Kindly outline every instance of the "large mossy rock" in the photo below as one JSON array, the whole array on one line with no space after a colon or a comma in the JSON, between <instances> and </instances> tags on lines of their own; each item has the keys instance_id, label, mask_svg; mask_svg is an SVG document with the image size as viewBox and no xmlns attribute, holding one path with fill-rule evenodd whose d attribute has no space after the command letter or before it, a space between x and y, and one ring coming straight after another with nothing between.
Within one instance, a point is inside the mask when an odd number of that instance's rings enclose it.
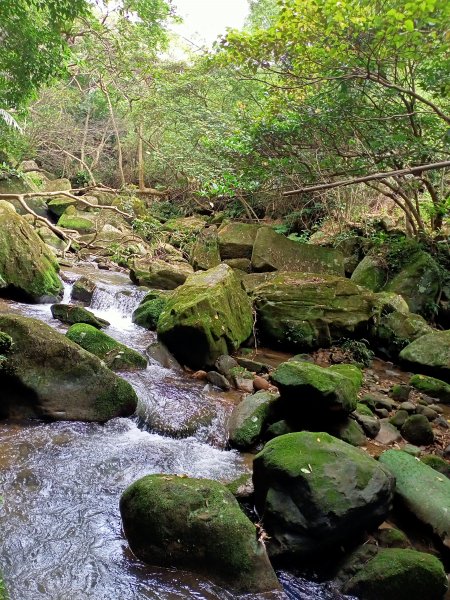
<instances>
[{"instance_id":1,"label":"large mossy rock","mask_svg":"<svg viewBox=\"0 0 450 600\"><path fill-rule=\"evenodd\" d=\"M57 178L59 179L47 180L45 184L45 192L70 191L72 188L71 183L69 179L65 178Z\"/></svg>"},{"instance_id":2,"label":"large mossy rock","mask_svg":"<svg viewBox=\"0 0 450 600\"><path fill-rule=\"evenodd\" d=\"M337 275L344 276L344 257L339 251L310 244L299 243L289 239L285 236L276 232L271 227L263 227L258 230L254 243L251 261L253 270L258 272L277 271L285 271L309 273Z\"/></svg>"},{"instance_id":3,"label":"large mossy rock","mask_svg":"<svg viewBox=\"0 0 450 600\"><path fill-rule=\"evenodd\" d=\"M167 261L154 258L143 258L133 261L130 271L130 278L135 284L165 290L173 290L183 284L186 280L194 271L191 265L183 259Z\"/></svg>"},{"instance_id":4,"label":"large mossy rock","mask_svg":"<svg viewBox=\"0 0 450 600\"><path fill-rule=\"evenodd\" d=\"M158 325L158 336L181 363L196 369L208 366L212 367L219 356L233 352L252 334L253 318L251 303L240 282L230 267L222 264L213 269L195 274L189 277L184 285L174 291L159 318Z\"/></svg>"},{"instance_id":5,"label":"large mossy rock","mask_svg":"<svg viewBox=\"0 0 450 600\"><path fill-rule=\"evenodd\" d=\"M410 377L409 384L417 390L431 397L436 398L443 403L450 404L450 384L438 379L431 377L417 374Z\"/></svg>"},{"instance_id":6,"label":"large mossy rock","mask_svg":"<svg viewBox=\"0 0 450 600\"><path fill-rule=\"evenodd\" d=\"M47 203L48 210L53 217L59 219L69 206L76 206L77 202L75 198L70 198L66 196L58 196L56 197L51 197Z\"/></svg>"},{"instance_id":7,"label":"large mossy rock","mask_svg":"<svg viewBox=\"0 0 450 600\"><path fill-rule=\"evenodd\" d=\"M229 431L229 441L231 446L238 448L242 450L252 448L261 438L263 432L270 418L274 412L274 407L279 396L276 394L266 391L260 391L245 398L234 408L230 418Z\"/></svg>"},{"instance_id":8,"label":"large mossy rock","mask_svg":"<svg viewBox=\"0 0 450 600\"><path fill-rule=\"evenodd\" d=\"M398 254L398 240L394 240L391 244L389 239L382 248L365 256L356 268L351 277L352 281L375 292L382 291L390 292L401 295L407 303L411 312L429 316L433 311L433 306L439 297L442 283L439 266L430 254L420 249L411 241L409 246L406 240L400 248L400 254Z\"/></svg>"},{"instance_id":9,"label":"large mossy rock","mask_svg":"<svg viewBox=\"0 0 450 600\"><path fill-rule=\"evenodd\" d=\"M84 212L79 211L73 206L68 206L66 210L62 214L58 220L57 225L62 228L74 230L82 234L92 233L97 230L98 224L94 215L88 215Z\"/></svg>"},{"instance_id":10,"label":"large mossy rock","mask_svg":"<svg viewBox=\"0 0 450 600\"><path fill-rule=\"evenodd\" d=\"M7 367L0 376L2 392L0 406L0 414L4 417L36 417L54 420L75 420L104 422L114 417L131 415L137 406L137 397L131 385L119 377L106 367L100 360L47 325L35 319L14 315L0 315L0 329L12 338L13 344L7 356Z\"/></svg>"},{"instance_id":11,"label":"large mossy rock","mask_svg":"<svg viewBox=\"0 0 450 600\"><path fill-rule=\"evenodd\" d=\"M280 588L276 576L270 564L263 544L257 540L256 528L241 510L232 493L221 483L204 479L195 479L171 475L149 475L137 481L127 488L121 498L120 509L125 533L133 553L142 560L152 565L183 568L199 573L237 592L259 593Z\"/></svg>"},{"instance_id":12,"label":"large mossy rock","mask_svg":"<svg viewBox=\"0 0 450 600\"><path fill-rule=\"evenodd\" d=\"M400 359L407 367L414 371L425 374L429 374L447 382L450 382L450 330L444 331L436 331L422 336L417 339L404 348L400 353Z\"/></svg>"},{"instance_id":13,"label":"large mossy rock","mask_svg":"<svg viewBox=\"0 0 450 600\"><path fill-rule=\"evenodd\" d=\"M101 329L110 325L108 321L95 316L95 314L83 307L65 304L55 304L51 306L52 317L66 324L72 325L78 323L83 323L88 324L98 329Z\"/></svg>"},{"instance_id":14,"label":"large mossy rock","mask_svg":"<svg viewBox=\"0 0 450 600\"><path fill-rule=\"evenodd\" d=\"M252 293L256 305L258 331L265 342L288 349L299 350L308 350L329 346L341 337L352 337L356 334L367 335L368 322L374 311L375 295L370 291L358 286L343 277L286 272L266 275L262 283L254 287Z\"/></svg>"},{"instance_id":15,"label":"large mossy rock","mask_svg":"<svg viewBox=\"0 0 450 600\"><path fill-rule=\"evenodd\" d=\"M55 302L62 293L62 284L58 276L58 266L56 258L27 221L16 213L12 205L7 202L0 200L0 280L4 282L0 286L2 295L10 296L33 302Z\"/></svg>"},{"instance_id":16,"label":"large mossy rock","mask_svg":"<svg viewBox=\"0 0 450 600\"><path fill-rule=\"evenodd\" d=\"M246 258L251 259L254 244L257 233L261 226L256 224L240 223L234 222L226 224L219 229L218 236L220 255L222 260L238 258Z\"/></svg>"},{"instance_id":17,"label":"large mossy rock","mask_svg":"<svg viewBox=\"0 0 450 600\"><path fill-rule=\"evenodd\" d=\"M415 340L434 331L423 317L417 314L395 310L391 312L382 312L374 318L370 330L370 336L372 341L378 352L386 356L391 359L396 359L403 348Z\"/></svg>"},{"instance_id":18,"label":"large mossy rock","mask_svg":"<svg viewBox=\"0 0 450 600\"><path fill-rule=\"evenodd\" d=\"M132 318L132 322L151 331L156 331L158 320L168 301L170 292L159 290L150 290L133 313Z\"/></svg>"},{"instance_id":19,"label":"large mossy rock","mask_svg":"<svg viewBox=\"0 0 450 600\"><path fill-rule=\"evenodd\" d=\"M136 351L115 340L95 327L91 325L83 323L78 323L70 327L66 334L66 337L86 350L104 361L109 368L115 371L131 371L143 369L147 368L147 362L146 358Z\"/></svg>"},{"instance_id":20,"label":"large mossy rock","mask_svg":"<svg viewBox=\"0 0 450 600\"><path fill-rule=\"evenodd\" d=\"M367 254L357 266L352 274L351 279L355 284L365 287L375 292L382 290L388 279L387 266L380 258L371 254Z\"/></svg>"},{"instance_id":21,"label":"large mossy rock","mask_svg":"<svg viewBox=\"0 0 450 600\"><path fill-rule=\"evenodd\" d=\"M432 314L433 310L433 305L438 298L441 290L441 276L439 267L435 260L426 252L420 251L413 254L411 258L389 282L385 289L391 292L402 295L408 304L411 312L422 314L426 316Z\"/></svg>"},{"instance_id":22,"label":"large mossy rock","mask_svg":"<svg viewBox=\"0 0 450 600\"><path fill-rule=\"evenodd\" d=\"M364 452L328 434L304 431L280 436L270 441L255 458L253 477L256 507L269 537L268 546L269 554L276 556L307 558L342 544L368 529L378 526L385 518L390 509L394 490L394 477L376 461Z\"/></svg>"},{"instance_id":23,"label":"large mossy rock","mask_svg":"<svg viewBox=\"0 0 450 600\"><path fill-rule=\"evenodd\" d=\"M220 264L221 261L218 242L217 226L212 226L203 230L198 236L197 240L194 245L191 255L191 264L195 270L207 270L215 267Z\"/></svg>"},{"instance_id":24,"label":"large mossy rock","mask_svg":"<svg viewBox=\"0 0 450 600\"><path fill-rule=\"evenodd\" d=\"M289 410L298 413L306 413L310 415L322 415L327 412L338 412L349 413L355 411L357 404L357 395L362 382L361 370L351 365L345 365L351 368L354 378L349 373L330 368L324 368L308 362L294 361L288 361L280 365L271 375L271 380L279 389L283 403L288 402L291 406Z\"/></svg>"},{"instance_id":25,"label":"large mossy rock","mask_svg":"<svg viewBox=\"0 0 450 600\"><path fill-rule=\"evenodd\" d=\"M379 461L396 477L396 488L395 492L404 506L421 521L432 528L448 548L450 544L450 480L443 476L441 474L409 454L399 450L387 450L380 456Z\"/></svg>"},{"instance_id":26,"label":"large mossy rock","mask_svg":"<svg viewBox=\"0 0 450 600\"><path fill-rule=\"evenodd\" d=\"M432 555L414 550L398 548L382 549L373 557L368 560L356 574L347 581L343 589L344 593L355 596L362 600L442 600L448 587L447 577L443 566L439 559Z\"/></svg>"}]
</instances>

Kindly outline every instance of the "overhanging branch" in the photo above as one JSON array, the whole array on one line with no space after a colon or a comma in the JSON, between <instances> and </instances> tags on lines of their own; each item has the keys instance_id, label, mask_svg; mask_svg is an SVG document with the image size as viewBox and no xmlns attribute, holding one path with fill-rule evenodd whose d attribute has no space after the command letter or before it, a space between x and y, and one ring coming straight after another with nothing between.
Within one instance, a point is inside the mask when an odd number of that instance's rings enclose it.
<instances>
[{"instance_id":1,"label":"overhanging branch","mask_svg":"<svg viewBox=\"0 0 450 600\"><path fill-rule=\"evenodd\" d=\"M322 191L335 188L353 185L355 184L384 179L391 177L412 174L419 174L426 171L444 169L450 167L450 161L443 161L441 162L433 163L394 171L382 172L357 178L304 187L289 191L283 192L283 196L289 196L301 193L307 193L317 191Z\"/></svg>"}]
</instances>

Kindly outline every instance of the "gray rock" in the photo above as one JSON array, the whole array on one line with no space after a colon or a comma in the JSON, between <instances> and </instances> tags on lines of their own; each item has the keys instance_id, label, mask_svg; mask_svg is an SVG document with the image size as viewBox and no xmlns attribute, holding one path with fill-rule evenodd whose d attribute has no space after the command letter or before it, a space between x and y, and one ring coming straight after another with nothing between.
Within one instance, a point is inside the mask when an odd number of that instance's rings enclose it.
<instances>
[{"instance_id":1,"label":"gray rock","mask_svg":"<svg viewBox=\"0 0 450 600\"><path fill-rule=\"evenodd\" d=\"M402 436L408 441L418 446L431 444L434 440L434 435L430 424L426 416L419 414L408 417L401 429Z\"/></svg>"},{"instance_id":2,"label":"gray rock","mask_svg":"<svg viewBox=\"0 0 450 600\"><path fill-rule=\"evenodd\" d=\"M215 371L209 371L207 374L207 380L214 386L226 391L231 389L230 383L226 377L219 373Z\"/></svg>"},{"instance_id":3,"label":"gray rock","mask_svg":"<svg viewBox=\"0 0 450 600\"><path fill-rule=\"evenodd\" d=\"M401 440L401 435L398 429L387 420L389 419L382 419L380 422L380 430L378 434L375 439L375 441L381 444L385 445L389 445Z\"/></svg>"}]
</instances>

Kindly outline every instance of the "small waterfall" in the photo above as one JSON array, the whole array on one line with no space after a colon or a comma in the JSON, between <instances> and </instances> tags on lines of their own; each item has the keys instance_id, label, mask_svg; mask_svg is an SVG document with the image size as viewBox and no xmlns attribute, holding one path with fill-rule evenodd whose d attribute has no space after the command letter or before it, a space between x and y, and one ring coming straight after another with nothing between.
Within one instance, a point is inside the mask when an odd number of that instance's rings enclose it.
<instances>
[{"instance_id":1,"label":"small waterfall","mask_svg":"<svg viewBox=\"0 0 450 600\"><path fill-rule=\"evenodd\" d=\"M137 307L145 295L146 291L136 287L128 286L119 287L116 285L109 285L102 283L95 289L90 306L95 313L109 321L113 326L122 329L128 329L131 325L131 317L133 312Z\"/></svg>"}]
</instances>

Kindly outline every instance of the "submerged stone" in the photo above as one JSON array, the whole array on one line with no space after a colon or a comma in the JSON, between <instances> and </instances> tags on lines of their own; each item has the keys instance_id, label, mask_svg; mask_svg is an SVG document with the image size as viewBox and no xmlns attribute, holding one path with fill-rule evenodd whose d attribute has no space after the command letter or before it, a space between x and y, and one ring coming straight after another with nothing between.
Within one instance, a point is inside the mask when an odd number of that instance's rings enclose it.
<instances>
[{"instance_id":1,"label":"submerged stone","mask_svg":"<svg viewBox=\"0 0 450 600\"><path fill-rule=\"evenodd\" d=\"M269 561L263 544L257 540L256 528L241 510L232 493L221 483L205 479L196 479L173 475L149 475L137 481L126 489L120 500L120 509L125 533L133 553L140 559L152 565L188 569L206 576L241 593L260 593L280 588L279 584Z\"/></svg>"},{"instance_id":2,"label":"submerged stone","mask_svg":"<svg viewBox=\"0 0 450 600\"><path fill-rule=\"evenodd\" d=\"M136 351L116 341L116 340L89 324L79 323L70 327L66 334L66 337L88 351L101 359L106 363L108 367L115 371L131 371L143 369L147 368L147 359Z\"/></svg>"}]
</instances>

